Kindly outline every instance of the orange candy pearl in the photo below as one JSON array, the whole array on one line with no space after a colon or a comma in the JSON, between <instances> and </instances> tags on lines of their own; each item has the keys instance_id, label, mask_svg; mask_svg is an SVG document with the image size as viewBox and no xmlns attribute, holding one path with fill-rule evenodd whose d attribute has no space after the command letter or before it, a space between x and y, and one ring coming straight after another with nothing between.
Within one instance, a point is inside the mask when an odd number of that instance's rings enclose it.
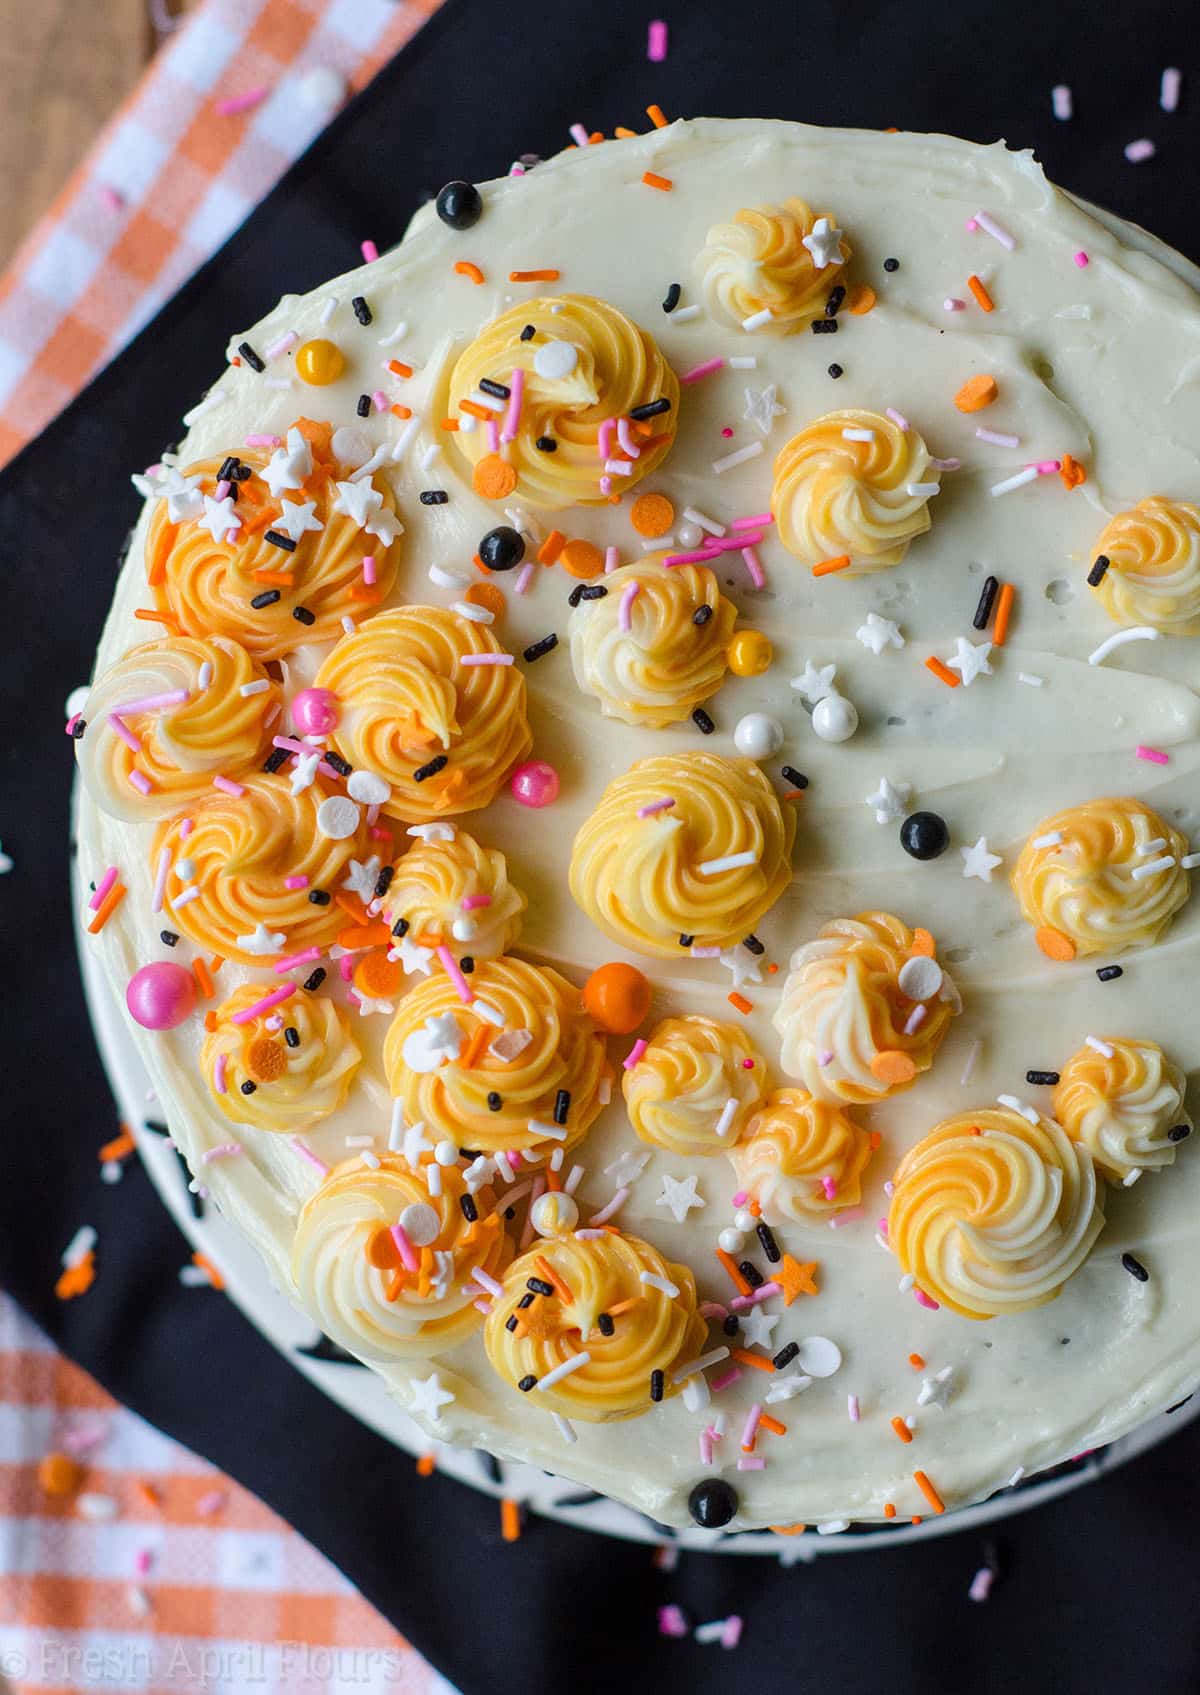
<instances>
[{"instance_id":1,"label":"orange candy pearl","mask_svg":"<svg viewBox=\"0 0 1200 1695\"><path fill-rule=\"evenodd\" d=\"M297 350L295 358L296 374L305 382L314 386L324 386L337 380L345 369L345 357L341 349L330 340L319 338L304 342Z\"/></svg>"},{"instance_id":2,"label":"orange candy pearl","mask_svg":"<svg viewBox=\"0 0 1200 1695\"><path fill-rule=\"evenodd\" d=\"M649 1011L651 996L650 984L644 974L634 966L613 961L595 970L584 985L583 1000L586 1011L600 1028L612 1034L629 1034L643 1022Z\"/></svg>"}]
</instances>

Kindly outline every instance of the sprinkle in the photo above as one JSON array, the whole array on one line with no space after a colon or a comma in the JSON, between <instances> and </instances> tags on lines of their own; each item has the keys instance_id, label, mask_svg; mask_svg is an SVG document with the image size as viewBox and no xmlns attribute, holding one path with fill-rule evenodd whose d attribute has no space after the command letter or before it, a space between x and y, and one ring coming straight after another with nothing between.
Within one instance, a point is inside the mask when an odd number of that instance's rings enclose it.
<instances>
[{"instance_id":1,"label":"sprinkle","mask_svg":"<svg viewBox=\"0 0 1200 1695\"><path fill-rule=\"evenodd\" d=\"M1175 856L1167 854L1140 864L1132 868L1130 875L1133 880L1140 881L1162 870L1175 866L1177 862Z\"/></svg>"},{"instance_id":2,"label":"sprinkle","mask_svg":"<svg viewBox=\"0 0 1200 1695\"><path fill-rule=\"evenodd\" d=\"M961 681L960 677L935 656L931 656L925 660L925 667L941 681L949 687L958 687Z\"/></svg>"},{"instance_id":3,"label":"sprinkle","mask_svg":"<svg viewBox=\"0 0 1200 1695\"><path fill-rule=\"evenodd\" d=\"M972 273L967 279L967 286L980 307L986 314L994 311L994 304L986 288L978 276Z\"/></svg>"},{"instance_id":4,"label":"sprinkle","mask_svg":"<svg viewBox=\"0 0 1200 1695\"><path fill-rule=\"evenodd\" d=\"M744 1015L749 1013L753 1008L753 1003L737 991L733 991L727 997L728 1002Z\"/></svg>"},{"instance_id":5,"label":"sprinkle","mask_svg":"<svg viewBox=\"0 0 1200 1695\"><path fill-rule=\"evenodd\" d=\"M746 850L741 852L706 861L700 862L696 869L701 875L710 875L758 863L759 855L755 850Z\"/></svg>"},{"instance_id":6,"label":"sprinkle","mask_svg":"<svg viewBox=\"0 0 1200 1695\"><path fill-rule=\"evenodd\" d=\"M978 1569L973 1578L968 1590L968 1598L974 1602L984 1602L988 1599L995 1580L995 1572L989 1567L985 1566Z\"/></svg>"},{"instance_id":7,"label":"sprinkle","mask_svg":"<svg viewBox=\"0 0 1200 1695\"><path fill-rule=\"evenodd\" d=\"M913 1475L914 1481L935 1513L939 1515L946 1511L944 1502L924 1471L918 1469Z\"/></svg>"},{"instance_id":8,"label":"sprinkle","mask_svg":"<svg viewBox=\"0 0 1200 1695\"><path fill-rule=\"evenodd\" d=\"M661 797L638 808L636 814L638 818L649 817L672 808L676 805L676 800L672 797Z\"/></svg>"},{"instance_id":9,"label":"sprinkle","mask_svg":"<svg viewBox=\"0 0 1200 1695\"><path fill-rule=\"evenodd\" d=\"M128 890L118 881L113 883L87 927L89 935L99 933L123 899Z\"/></svg>"},{"instance_id":10,"label":"sprinkle","mask_svg":"<svg viewBox=\"0 0 1200 1695\"><path fill-rule=\"evenodd\" d=\"M561 274L558 269L548 268L547 269L525 270L514 270L509 272L509 282L520 282L557 281Z\"/></svg>"},{"instance_id":11,"label":"sprinkle","mask_svg":"<svg viewBox=\"0 0 1200 1695\"><path fill-rule=\"evenodd\" d=\"M847 1414L850 1422L859 1423L861 1415L859 1399L857 1395L851 1394L847 1396Z\"/></svg>"},{"instance_id":12,"label":"sprinkle","mask_svg":"<svg viewBox=\"0 0 1200 1695\"><path fill-rule=\"evenodd\" d=\"M645 171L642 177L643 184L662 191L670 191L673 187L672 181L653 172Z\"/></svg>"},{"instance_id":13,"label":"sprinkle","mask_svg":"<svg viewBox=\"0 0 1200 1695\"><path fill-rule=\"evenodd\" d=\"M1051 90L1052 102L1052 109L1054 117L1060 121L1069 121L1073 115L1073 108L1072 89L1066 85L1057 85Z\"/></svg>"},{"instance_id":14,"label":"sprinkle","mask_svg":"<svg viewBox=\"0 0 1200 1695\"><path fill-rule=\"evenodd\" d=\"M1080 268L1086 268L1090 262L1088 254L1084 250L1079 250L1073 256L1074 263Z\"/></svg>"},{"instance_id":15,"label":"sprinkle","mask_svg":"<svg viewBox=\"0 0 1200 1695\"><path fill-rule=\"evenodd\" d=\"M639 1038L632 1046L623 1063L623 1070L631 1070L639 1063L647 1048L648 1044L645 1038Z\"/></svg>"},{"instance_id":16,"label":"sprinkle","mask_svg":"<svg viewBox=\"0 0 1200 1695\"><path fill-rule=\"evenodd\" d=\"M216 111L223 116L234 116L249 110L263 101L270 91L267 84L255 86L239 95L226 97L216 103ZM239 352L244 350L240 347Z\"/></svg>"},{"instance_id":17,"label":"sprinkle","mask_svg":"<svg viewBox=\"0 0 1200 1695\"><path fill-rule=\"evenodd\" d=\"M983 427L978 427L975 432L976 438L988 444L1009 448L1018 447L1020 439L1018 435L994 431Z\"/></svg>"},{"instance_id":18,"label":"sprinkle","mask_svg":"<svg viewBox=\"0 0 1200 1695\"><path fill-rule=\"evenodd\" d=\"M667 127L668 121L662 111L661 107L657 104L651 104L646 109L646 115L649 116L655 128L662 128Z\"/></svg>"},{"instance_id":19,"label":"sprinkle","mask_svg":"<svg viewBox=\"0 0 1200 1695\"><path fill-rule=\"evenodd\" d=\"M648 26L647 58L650 62L661 63L666 59L668 48L668 26L664 20L652 20Z\"/></svg>"},{"instance_id":20,"label":"sprinkle","mask_svg":"<svg viewBox=\"0 0 1200 1695\"><path fill-rule=\"evenodd\" d=\"M919 1288L914 1286L913 1291L914 1297L918 1304L929 1310L933 1311L940 1310L939 1304Z\"/></svg>"},{"instance_id":21,"label":"sprinkle","mask_svg":"<svg viewBox=\"0 0 1200 1695\"><path fill-rule=\"evenodd\" d=\"M241 798L246 792L244 787L221 774L217 774L212 780L212 786L234 798Z\"/></svg>"},{"instance_id":22,"label":"sprinkle","mask_svg":"<svg viewBox=\"0 0 1200 1695\"><path fill-rule=\"evenodd\" d=\"M558 640L557 634L551 633L524 649L523 656L526 662L532 663L551 651L557 646Z\"/></svg>"},{"instance_id":23,"label":"sprinkle","mask_svg":"<svg viewBox=\"0 0 1200 1695\"><path fill-rule=\"evenodd\" d=\"M250 368L254 371L261 374L265 369L265 363L253 347L248 341L244 341L237 346L237 352Z\"/></svg>"},{"instance_id":24,"label":"sprinkle","mask_svg":"<svg viewBox=\"0 0 1200 1695\"><path fill-rule=\"evenodd\" d=\"M275 989L259 1000L231 1015L231 1022L239 1025L248 1023L290 998L295 992L295 985L287 984Z\"/></svg>"},{"instance_id":25,"label":"sprinkle","mask_svg":"<svg viewBox=\"0 0 1200 1695\"><path fill-rule=\"evenodd\" d=\"M639 1280L644 1285L656 1289L671 1299L677 1298L680 1292L677 1285L648 1271L642 1270L639 1275Z\"/></svg>"},{"instance_id":26,"label":"sprinkle","mask_svg":"<svg viewBox=\"0 0 1200 1695\"><path fill-rule=\"evenodd\" d=\"M324 1176L328 1174L330 1167L313 1152L298 1136L290 1136L288 1140L291 1148Z\"/></svg>"},{"instance_id":27,"label":"sprinkle","mask_svg":"<svg viewBox=\"0 0 1200 1695\"><path fill-rule=\"evenodd\" d=\"M1014 238L997 223L985 212L979 211L974 216L973 222L1009 251L1014 250L1016 245Z\"/></svg>"},{"instance_id":28,"label":"sprinkle","mask_svg":"<svg viewBox=\"0 0 1200 1695\"><path fill-rule=\"evenodd\" d=\"M687 384L693 383L721 369L725 363L724 357L718 356L694 367L679 378L680 382Z\"/></svg>"},{"instance_id":29,"label":"sprinkle","mask_svg":"<svg viewBox=\"0 0 1200 1695\"><path fill-rule=\"evenodd\" d=\"M725 1103L714 1126L714 1133L718 1139L724 1138L731 1126L738 1109L739 1104L736 1098L730 1097Z\"/></svg>"},{"instance_id":30,"label":"sprinkle","mask_svg":"<svg viewBox=\"0 0 1200 1695\"><path fill-rule=\"evenodd\" d=\"M460 260L454 263L453 269L455 273L466 276L475 284L480 286L484 281L484 274L478 265L466 260Z\"/></svg>"},{"instance_id":31,"label":"sprinkle","mask_svg":"<svg viewBox=\"0 0 1200 1695\"><path fill-rule=\"evenodd\" d=\"M943 309L949 312L955 312L965 310L965 302L956 297L946 297L943 302Z\"/></svg>"},{"instance_id":32,"label":"sprinkle","mask_svg":"<svg viewBox=\"0 0 1200 1695\"><path fill-rule=\"evenodd\" d=\"M1154 157L1156 151L1155 144L1147 138L1140 138L1127 144L1124 149L1124 155L1128 162L1137 164L1146 161Z\"/></svg>"},{"instance_id":33,"label":"sprinkle","mask_svg":"<svg viewBox=\"0 0 1200 1695\"><path fill-rule=\"evenodd\" d=\"M436 949L437 957L449 976L459 998L465 1004L471 1004L475 999L474 994L463 973L458 962L447 946L443 944Z\"/></svg>"},{"instance_id":34,"label":"sprinkle","mask_svg":"<svg viewBox=\"0 0 1200 1695\"><path fill-rule=\"evenodd\" d=\"M905 1443L911 1443L914 1436L902 1417L897 1415L890 1420L891 1426L898 1438Z\"/></svg>"},{"instance_id":35,"label":"sprinkle","mask_svg":"<svg viewBox=\"0 0 1200 1695\"><path fill-rule=\"evenodd\" d=\"M718 475L760 455L763 451L764 444L760 441L755 441L711 463L713 472Z\"/></svg>"},{"instance_id":36,"label":"sprinkle","mask_svg":"<svg viewBox=\"0 0 1200 1695\"><path fill-rule=\"evenodd\" d=\"M1159 640L1160 631L1148 626L1138 626L1118 631L1109 637L1088 656L1088 664L1097 666L1116 648L1130 642L1141 640Z\"/></svg>"},{"instance_id":37,"label":"sprinkle","mask_svg":"<svg viewBox=\"0 0 1200 1695\"><path fill-rule=\"evenodd\" d=\"M690 716L702 734L708 735L713 733L716 726L710 715L702 707L696 707Z\"/></svg>"},{"instance_id":38,"label":"sprinkle","mask_svg":"<svg viewBox=\"0 0 1200 1695\"><path fill-rule=\"evenodd\" d=\"M1169 763L1169 755L1161 751L1139 743L1135 748L1135 753L1137 758L1160 765L1165 765Z\"/></svg>"},{"instance_id":39,"label":"sprinkle","mask_svg":"<svg viewBox=\"0 0 1200 1695\"><path fill-rule=\"evenodd\" d=\"M538 1380L538 1389L545 1390L551 1388L569 1375L591 1363L591 1354L586 1351L582 1351L564 1360Z\"/></svg>"},{"instance_id":40,"label":"sprinkle","mask_svg":"<svg viewBox=\"0 0 1200 1695\"><path fill-rule=\"evenodd\" d=\"M1160 88L1160 105L1163 112L1174 113L1178 106L1182 80L1182 73L1177 67L1167 67L1162 72Z\"/></svg>"},{"instance_id":41,"label":"sprinkle","mask_svg":"<svg viewBox=\"0 0 1200 1695\"><path fill-rule=\"evenodd\" d=\"M1001 585L997 601L993 631L993 642L995 646L1003 646L1006 640L1016 590L1011 583L1006 582Z\"/></svg>"},{"instance_id":42,"label":"sprinkle","mask_svg":"<svg viewBox=\"0 0 1200 1695\"><path fill-rule=\"evenodd\" d=\"M835 573L848 568L852 562L849 555L830 557L812 566L812 576L816 578Z\"/></svg>"}]
</instances>

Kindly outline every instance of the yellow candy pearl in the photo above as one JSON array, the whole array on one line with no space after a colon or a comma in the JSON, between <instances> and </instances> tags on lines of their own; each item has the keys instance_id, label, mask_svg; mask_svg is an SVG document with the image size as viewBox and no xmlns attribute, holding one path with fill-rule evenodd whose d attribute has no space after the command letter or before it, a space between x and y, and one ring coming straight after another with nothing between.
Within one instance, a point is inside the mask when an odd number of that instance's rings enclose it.
<instances>
[{"instance_id":1,"label":"yellow candy pearl","mask_svg":"<svg viewBox=\"0 0 1200 1695\"><path fill-rule=\"evenodd\" d=\"M770 667L773 657L773 648L769 639L759 631L743 630L734 635L727 654L729 666L735 675L745 677L761 675Z\"/></svg>"},{"instance_id":2,"label":"yellow candy pearl","mask_svg":"<svg viewBox=\"0 0 1200 1695\"><path fill-rule=\"evenodd\" d=\"M325 339L313 339L302 344L295 354L295 368L301 379L310 385L323 386L336 381L342 374L345 368L345 357L341 349L332 341Z\"/></svg>"}]
</instances>

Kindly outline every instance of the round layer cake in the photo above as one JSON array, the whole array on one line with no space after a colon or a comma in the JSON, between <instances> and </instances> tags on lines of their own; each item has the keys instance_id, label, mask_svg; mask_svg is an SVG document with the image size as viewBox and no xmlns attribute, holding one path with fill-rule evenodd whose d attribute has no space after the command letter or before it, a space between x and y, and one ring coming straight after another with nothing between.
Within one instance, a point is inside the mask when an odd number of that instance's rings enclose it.
<instances>
[{"instance_id":1,"label":"round layer cake","mask_svg":"<svg viewBox=\"0 0 1200 1695\"><path fill-rule=\"evenodd\" d=\"M1187 989L1200 947L1191 883L1200 723L1191 637L1200 630L1200 315L1192 289L1132 229L1102 225L1049 185L1029 155L942 138L699 119L580 149L423 209L398 249L230 335L223 376L187 415L184 443L135 480L145 498L88 691L69 721L83 780L80 850L95 891L88 918L190 1168L324 1332L375 1368L431 1436L540 1464L674 1524L786 1528L939 1513L1110 1439L1190 1393L1200 1372L1200 1178L1185 1093L1200 1047Z\"/></svg>"}]
</instances>

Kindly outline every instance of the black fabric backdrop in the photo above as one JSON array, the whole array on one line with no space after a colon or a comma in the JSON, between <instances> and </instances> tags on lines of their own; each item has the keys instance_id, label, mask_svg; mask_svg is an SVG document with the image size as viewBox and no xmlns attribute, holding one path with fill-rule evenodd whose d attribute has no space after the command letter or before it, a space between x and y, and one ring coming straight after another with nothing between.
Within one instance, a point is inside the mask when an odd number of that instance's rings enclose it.
<instances>
[{"instance_id":1,"label":"black fabric backdrop","mask_svg":"<svg viewBox=\"0 0 1200 1695\"><path fill-rule=\"evenodd\" d=\"M923 1547L832 1557L810 1567L687 1554L673 1576L652 1570L649 1552L535 1520L515 1547L500 1544L495 1503L445 1479L417 1480L411 1462L343 1414L259 1339L226 1300L178 1287L183 1243L139 1167L116 1189L98 1184L95 1150L114 1122L77 981L67 893L67 803L72 760L61 730L63 697L88 674L123 538L138 509L127 477L180 435L179 414L218 373L228 330L250 324L285 291L304 291L355 261L362 237L393 243L417 203L451 176L494 176L520 151L555 152L575 119L609 132L657 99L670 114L778 115L821 123L928 128L1035 147L1053 177L1200 257L1194 214L1200 90L1169 118L1156 107L1161 66L1183 63L1193 8L1160 0L1124 7L864 0L750 8L701 0L672 6L669 62L647 63L644 32L659 0L554 6L548 0L452 0L326 133L234 237L133 344L0 479L0 628L3 632L0 831L17 867L0 885L3 1161L0 1165L0 1279L66 1350L122 1400L247 1484L322 1549L467 1695L640 1689L673 1675L693 1689L986 1690L1015 1682L1026 1691L1195 1691L1200 1685L1200 1643L1189 1597L1200 1503L1200 1430L1191 1429L1119 1473L998 1531L1001 1578L989 1603L973 1607L964 1593L985 1546L975 1533L941 1538ZM738 1654L656 1636L654 1607L672 1598L698 1620L740 1610L748 1623ZM62 1305L52 1297L58 1253L84 1218L100 1229L99 1278L86 1298ZM1074 86L1077 118L1065 126L1051 118L1049 88L1060 79ZM1160 144L1154 163L1128 166L1121 148L1143 134Z\"/></svg>"}]
</instances>

